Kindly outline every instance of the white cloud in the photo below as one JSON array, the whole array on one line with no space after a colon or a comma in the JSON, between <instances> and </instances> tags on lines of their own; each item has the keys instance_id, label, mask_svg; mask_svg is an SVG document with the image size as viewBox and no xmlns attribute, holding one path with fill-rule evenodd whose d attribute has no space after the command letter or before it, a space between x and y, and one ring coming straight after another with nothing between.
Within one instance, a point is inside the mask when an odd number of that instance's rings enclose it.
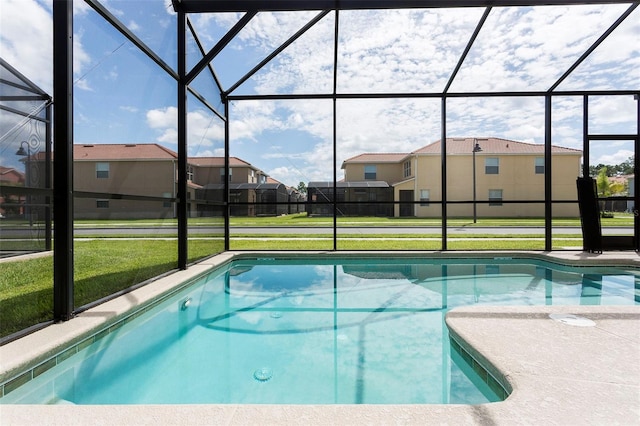
<instances>
[{"instance_id":1,"label":"white cloud","mask_svg":"<svg viewBox=\"0 0 640 426\"><path fill-rule=\"evenodd\" d=\"M340 13L340 39L338 55L338 92L439 92L444 86L484 9L461 9L357 11L345 11ZM452 87L451 91L506 90L546 90L556 81L625 9L627 5L583 5L527 8L494 8ZM440 100L397 99L393 100L338 100L338 167L345 158L364 152L408 152L440 138ZM293 149L289 159L309 176L323 175L326 180L332 173L332 110L320 101L252 102L249 108L242 100L231 105L232 146L247 140L256 141L266 132L283 132L290 128L309 134L314 142ZM333 84L333 14L330 14L252 78L256 93L331 93ZM544 98L499 98L448 99L448 136L495 136L535 143L544 142ZM571 98L553 104L553 144L581 149L581 99ZM282 17L261 14L261 20L242 35L242 42L269 51L286 31L275 28ZM638 60L637 21L632 17L629 24L620 28L621 40L628 40L622 54L609 52L607 60L620 62L619 69L629 71L639 69L628 64ZM635 111L634 107L602 105L594 106L591 112L610 127L627 120ZM265 160L281 160L274 169L283 174L282 155L272 153L261 156ZM628 88L638 87L631 77L617 80ZM596 68L591 70L593 79L605 79L609 71L600 73Z\"/></svg>"},{"instance_id":2,"label":"white cloud","mask_svg":"<svg viewBox=\"0 0 640 426\"><path fill-rule=\"evenodd\" d=\"M200 110L192 111L187 114L187 138L189 151L189 155L207 156L214 152L223 152L224 132L224 127L218 118ZM147 111L146 116L147 125L158 132L157 141L169 145L174 149L177 145L177 107L167 107Z\"/></svg>"},{"instance_id":3,"label":"white cloud","mask_svg":"<svg viewBox=\"0 0 640 426\"><path fill-rule=\"evenodd\" d=\"M612 154L602 155L593 159L589 164L595 165L599 164L612 165L617 165L622 163L627 160L634 155L633 151L629 150L620 150Z\"/></svg>"},{"instance_id":4,"label":"white cloud","mask_svg":"<svg viewBox=\"0 0 640 426\"><path fill-rule=\"evenodd\" d=\"M2 0L0 19L0 49L3 59L48 93L52 93L53 84L52 79L52 19L50 11L34 0Z\"/></svg>"},{"instance_id":5,"label":"white cloud","mask_svg":"<svg viewBox=\"0 0 640 426\"><path fill-rule=\"evenodd\" d=\"M135 31L141 30L140 29L141 27L133 20L131 20L127 26L130 30Z\"/></svg>"},{"instance_id":6,"label":"white cloud","mask_svg":"<svg viewBox=\"0 0 640 426\"><path fill-rule=\"evenodd\" d=\"M20 72L49 94L53 93L53 33L51 1L41 3L34 0L2 0L0 19L0 50L4 59ZM84 49L81 34L74 34L74 72L79 75L90 61L89 55ZM87 12L88 6L82 2L75 1L74 6L74 13L79 15ZM79 88L86 87L79 84Z\"/></svg>"}]
</instances>

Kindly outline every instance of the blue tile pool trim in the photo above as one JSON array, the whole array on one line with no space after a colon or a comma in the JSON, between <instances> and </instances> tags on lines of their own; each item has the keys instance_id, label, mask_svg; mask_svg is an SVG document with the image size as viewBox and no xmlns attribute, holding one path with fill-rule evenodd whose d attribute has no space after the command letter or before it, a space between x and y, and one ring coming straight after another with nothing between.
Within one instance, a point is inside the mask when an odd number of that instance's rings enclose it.
<instances>
[{"instance_id":1,"label":"blue tile pool trim","mask_svg":"<svg viewBox=\"0 0 640 426\"><path fill-rule=\"evenodd\" d=\"M130 313L124 314L124 316L110 325L99 330L88 337L37 364L26 371L17 374L0 384L0 398L2 398L20 386L32 380L68 358L78 352L114 331L123 325L148 311L204 276L237 260L246 259L257 259L261 260L270 259L296 259L300 257L289 254L271 253L267 257L258 256L254 253L249 254L237 253L206 271L180 284ZM476 252L471 257L458 253L446 259L538 260L563 266L600 267L604 266L621 267L632 270L640 269L637 265L630 265L628 260L610 262L594 261L593 264L582 259L573 261L564 259L560 260L536 253L518 253L507 256L496 257L494 253L480 254ZM478 374L495 391L498 396L508 397L511 392L506 390L502 383L498 380L461 345L450 335L451 348L459 352L463 358ZM406 258L406 253L385 254L385 258ZM365 255L362 253L338 253L342 257L359 257ZM304 258L326 257L327 253L317 254L304 253ZM377 253L370 257L375 258L381 256Z\"/></svg>"},{"instance_id":2,"label":"blue tile pool trim","mask_svg":"<svg viewBox=\"0 0 640 426\"><path fill-rule=\"evenodd\" d=\"M117 320L109 326L103 328L53 356L37 364L33 367L7 380L0 385L0 399L7 395L14 390L37 377L77 353L99 340L152 309L185 288L191 285L204 276L230 263L227 261L180 284L135 310L126 314L121 318Z\"/></svg>"},{"instance_id":3,"label":"blue tile pool trim","mask_svg":"<svg viewBox=\"0 0 640 426\"><path fill-rule=\"evenodd\" d=\"M510 394L499 380L497 379L461 345L450 335L450 341L451 349L457 351L463 359L493 391L501 400L505 400Z\"/></svg>"}]
</instances>

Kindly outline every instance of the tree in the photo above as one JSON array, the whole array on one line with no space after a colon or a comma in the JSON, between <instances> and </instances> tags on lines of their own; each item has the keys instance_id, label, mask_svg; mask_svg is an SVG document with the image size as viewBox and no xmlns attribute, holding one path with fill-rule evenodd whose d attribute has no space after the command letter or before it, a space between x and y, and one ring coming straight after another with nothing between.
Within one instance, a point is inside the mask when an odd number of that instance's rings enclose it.
<instances>
[{"instance_id":1,"label":"tree","mask_svg":"<svg viewBox=\"0 0 640 426\"><path fill-rule=\"evenodd\" d=\"M305 183L301 181L298 185L296 189L301 193L303 194L307 194L307 188Z\"/></svg>"},{"instance_id":2,"label":"tree","mask_svg":"<svg viewBox=\"0 0 640 426\"><path fill-rule=\"evenodd\" d=\"M611 185L609 185L611 195L623 195L626 193L627 189L626 185L621 182L617 181L609 184Z\"/></svg>"},{"instance_id":3,"label":"tree","mask_svg":"<svg viewBox=\"0 0 640 426\"><path fill-rule=\"evenodd\" d=\"M596 180L597 189L600 196L610 196L611 192L609 181L607 174L607 166L600 168Z\"/></svg>"},{"instance_id":4,"label":"tree","mask_svg":"<svg viewBox=\"0 0 640 426\"><path fill-rule=\"evenodd\" d=\"M634 170L635 156L631 156L630 158L619 165L621 174L626 175L634 174Z\"/></svg>"}]
</instances>

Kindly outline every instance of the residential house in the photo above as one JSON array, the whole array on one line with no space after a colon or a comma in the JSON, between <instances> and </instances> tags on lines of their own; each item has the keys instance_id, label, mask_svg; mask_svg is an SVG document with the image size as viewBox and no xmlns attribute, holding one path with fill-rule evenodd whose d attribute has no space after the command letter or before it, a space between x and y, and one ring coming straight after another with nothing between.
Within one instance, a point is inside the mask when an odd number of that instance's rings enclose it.
<instances>
[{"instance_id":1,"label":"residential house","mask_svg":"<svg viewBox=\"0 0 640 426\"><path fill-rule=\"evenodd\" d=\"M230 216L273 216L291 213L300 204L300 194L276 180L268 177L264 183L228 183L229 192ZM201 202L207 201L212 202L223 200L225 184L206 184L196 192L197 199ZM218 204L202 204L197 208L202 216L218 216L223 214Z\"/></svg>"},{"instance_id":2,"label":"residential house","mask_svg":"<svg viewBox=\"0 0 640 426\"><path fill-rule=\"evenodd\" d=\"M337 182L335 186L337 205L336 204L337 214L341 216L393 216L393 189L387 182L376 180L369 181ZM315 216L333 216L334 185L330 182L309 182L307 189L308 202L307 207L307 214Z\"/></svg>"},{"instance_id":3,"label":"residential house","mask_svg":"<svg viewBox=\"0 0 640 426\"><path fill-rule=\"evenodd\" d=\"M176 198L177 153L158 144L78 144L74 146L74 188L76 195L74 202L75 217L92 219L107 218L111 219L124 218L171 218L175 216L175 207L171 199ZM154 201L146 197L157 197Z\"/></svg>"},{"instance_id":4,"label":"residential house","mask_svg":"<svg viewBox=\"0 0 640 426\"><path fill-rule=\"evenodd\" d=\"M476 213L478 217L544 217L545 176L544 145L527 143L497 138L448 138L446 142L447 162L447 214L451 217L470 217L473 213L473 199L477 200ZM361 154L344 161L342 165L346 182L357 181L386 181L393 189L393 200L400 202L394 206L394 216L440 217L442 196L442 145L440 140L410 153L383 153ZM551 146L553 184L551 197L555 200L576 200L576 179L580 174L582 152L575 149ZM579 214L577 203L554 203L551 214L556 217L574 217Z\"/></svg>"},{"instance_id":5,"label":"residential house","mask_svg":"<svg viewBox=\"0 0 640 426\"><path fill-rule=\"evenodd\" d=\"M5 197L0 194L0 214L4 217L14 214L22 214L22 206L24 202L24 196L20 195L10 196ZM0 185L5 186L24 186L25 182L25 174L12 167L0 166Z\"/></svg>"},{"instance_id":6,"label":"residential house","mask_svg":"<svg viewBox=\"0 0 640 426\"><path fill-rule=\"evenodd\" d=\"M86 144L74 146L74 187L81 197L76 197L75 210L77 218L146 218L175 217L175 204L171 200L176 197L177 167L177 153L158 144ZM222 214L221 204L224 200L221 188L224 188L225 174L225 163L223 157L189 157L187 168L187 194L189 214L191 217ZM267 181L266 175L259 169L236 157L229 157L229 185L256 185ZM255 206L251 209L245 209L244 214L255 215ZM256 196L242 201L252 202L256 201ZM156 196L155 200L144 199ZM100 194L111 194L101 198Z\"/></svg>"}]
</instances>

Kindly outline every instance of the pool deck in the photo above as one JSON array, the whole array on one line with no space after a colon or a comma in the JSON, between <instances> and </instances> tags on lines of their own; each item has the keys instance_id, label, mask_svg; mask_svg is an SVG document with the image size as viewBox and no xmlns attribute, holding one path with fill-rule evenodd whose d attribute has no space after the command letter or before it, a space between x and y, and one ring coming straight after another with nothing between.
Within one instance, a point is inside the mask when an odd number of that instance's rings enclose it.
<instances>
[{"instance_id":1,"label":"pool deck","mask_svg":"<svg viewBox=\"0 0 640 426\"><path fill-rule=\"evenodd\" d=\"M90 424L159 424L286 425L439 424L518 425L525 424L566 425L640 425L640 306L556 306L508 307L475 306L454 309L447 314L447 324L456 340L490 372L513 390L504 402L476 405L131 405L85 406L63 405L0 405L0 425ZM170 276L86 312L69 322L55 325L0 347L0 374L19 368L34 358L55 351L63 341L75 340L98 324L107 323L136 305L159 295L169 286L193 277L228 259L233 253L225 253L179 273ZM603 254L588 254L580 252L554 252L545 254L568 263L587 264L593 261L608 264L640 266L640 258L636 252L611 252ZM550 318L549 314L568 314L578 316L577 321L560 321ZM444 257L461 254L457 252L431 255ZM487 257L488 253L475 253L468 256Z\"/></svg>"}]
</instances>

